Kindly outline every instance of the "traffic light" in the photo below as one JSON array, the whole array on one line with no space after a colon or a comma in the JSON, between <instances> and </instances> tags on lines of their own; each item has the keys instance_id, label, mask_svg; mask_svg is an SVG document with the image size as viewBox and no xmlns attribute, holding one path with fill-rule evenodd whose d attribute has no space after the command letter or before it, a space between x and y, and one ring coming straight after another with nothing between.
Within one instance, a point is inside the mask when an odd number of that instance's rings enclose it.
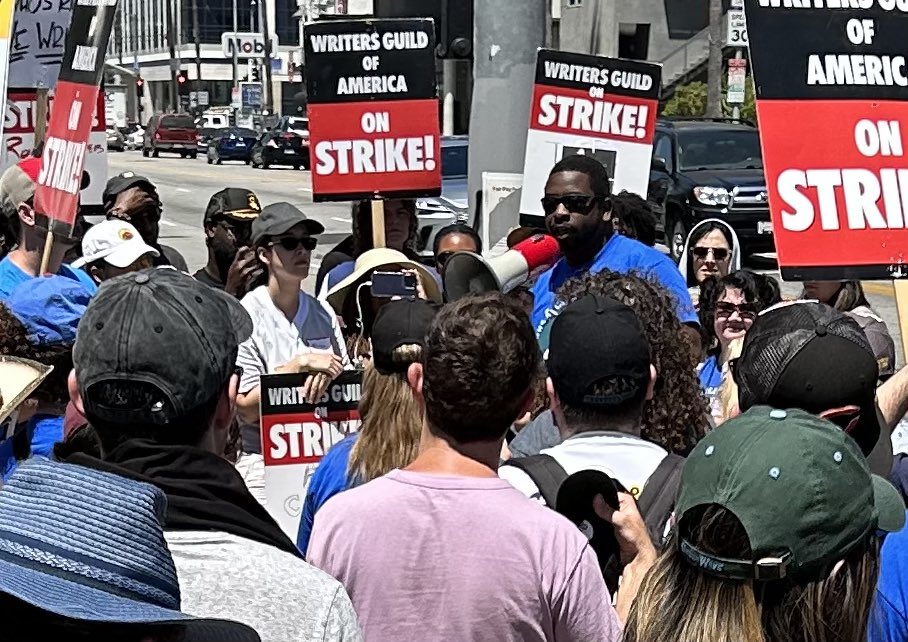
<instances>
[{"instance_id":1,"label":"traffic light","mask_svg":"<svg viewBox=\"0 0 908 642\"><path fill-rule=\"evenodd\" d=\"M178 95L189 95L189 87L188 76L184 70L180 70L177 75L176 79L178 88Z\"/></svg>"},{"instance_id":2,"label":"traffic light","mask_svg":"<svg viewBox=\"0 0 908 642\"><path fill-rule=\"evenodd\" d=\"M136 88L139 95L143 95L145 81L144 80L141 76L137 76L139 77L136 77Z\"/></svg>"},{"instance_id":3,"label":"traffic light","mask_svg":"<svg viewBox=\"0 0 908 642\"><path fill-rule=\"evenodd\" d=\"M250 79L253 82L259 82L261 78L260 71L259 67L256 65L252 67Z\"/></svg>"},{"instance_id":4,"label":"traffic light","mask_svg":"<svg viewBox=\"0 0 908 642\"><path fill-rule=\"evenodd\" d=\"M436 43L436 54L439 58L458 59L472 57L473 45L473 0L374 0L374 13L376 18L399 18L426 17L435 19Z\"/></svg>"}]
</instances>

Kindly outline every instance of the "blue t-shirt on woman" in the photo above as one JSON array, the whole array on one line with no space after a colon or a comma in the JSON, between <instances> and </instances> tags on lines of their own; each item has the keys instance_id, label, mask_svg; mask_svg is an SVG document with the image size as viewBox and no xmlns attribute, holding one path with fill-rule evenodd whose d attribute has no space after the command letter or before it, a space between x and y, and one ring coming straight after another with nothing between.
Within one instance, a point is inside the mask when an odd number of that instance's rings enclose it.
<instances>
[{"instance_id":1,"label":"blue t-shirt on woman","mask_svg":"<svg viewBox=\"0 0 908 642\"><path fill-rule=\"evenodd\" d=\"M298 532L297 547L305 555L311 535L316 512L332 497L355 485L348 477L348 468L350 456L359 433L354 433L349 435L332 447L323 457L311 479L306 495Z\"/></svg>"}]
</instances>

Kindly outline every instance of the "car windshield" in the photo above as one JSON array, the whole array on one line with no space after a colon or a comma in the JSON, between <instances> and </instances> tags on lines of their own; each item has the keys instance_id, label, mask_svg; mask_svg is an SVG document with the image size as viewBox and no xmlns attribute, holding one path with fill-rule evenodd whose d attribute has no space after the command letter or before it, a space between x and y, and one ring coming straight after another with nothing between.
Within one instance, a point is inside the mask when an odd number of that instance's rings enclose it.
<instances>
[{"instance_id":1,"label":"car windshield","mask_svg":"<svg viewBox=\"0 0 908 642\"><path fill-rule=\"evenodd\" d=\"M763 169L763 162L758 131L754 129L717 129L678 131L679 153L679 168L683 171L734 169Z\"/></svg>"},{"instance_id":2,"label":"car windshield","mask_svg":"<svg viewBox=\"0 0 908 642\"><path fill-rule=\"evenodd\" d=\"M163 127L172 129L181 128L195 129L195 124L193 120L190 116L166 116L161 119L160 127Z\"/></svg>"},{"instance_id":3,"label":"car windshield","mask_svg":"<svg viewBox=\"0 0 908 642\"><path fill-rule=\"evenodd\" d=\"M442 177L455 177L466 176L468 172L468 149L467 145L451 145L442 147Z\"/></svg>"},{"instance_id":4,"label":"car windshield","mask_svg":"<svg viewBox=\"0 0 908 642\"><path fill-rule=\"evenodd\" d=\"M257 136L256 132L253 130L245 128L239 128L233 129L230 132L232 135L243 138L256 138Z\"/></svg>"}]
</instances>

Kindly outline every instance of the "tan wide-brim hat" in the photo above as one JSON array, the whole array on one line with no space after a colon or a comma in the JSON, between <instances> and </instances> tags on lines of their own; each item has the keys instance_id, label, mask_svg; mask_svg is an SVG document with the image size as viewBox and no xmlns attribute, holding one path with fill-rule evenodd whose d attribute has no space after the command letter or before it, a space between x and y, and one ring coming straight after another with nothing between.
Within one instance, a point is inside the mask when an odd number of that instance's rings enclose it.
<instances>
[{"instance_id":1,"label":"tan wide-brim hat","mask_svg":"<svg viewBox=\"0 0 908 642\"><path fill-rule=\"evenodd\" d=\"M442 294L436 278L428 268L407 258L402 252L387 248L375 248L364 253L356 260L353 273L333 287L328 293L327 300L337 314L343 314L343 307L348 295L354 292L355 288L371 271L381 268L390 269L396 267L406 270L413 270L419 273L422 286L429 300L436 303L442 303Z\"/></svg>"},{"instance_id":2,"label":"tan wide-brim hat","mask_svg":"<svg viewBox=\"0 0 908 642\"><path fill-rule=\"evenodd\" d=\"M4 421L27 399L52 371L53 367L30 360L11 356L0 356L0 410L0 422Z\"/></svg>"}]
</instances>

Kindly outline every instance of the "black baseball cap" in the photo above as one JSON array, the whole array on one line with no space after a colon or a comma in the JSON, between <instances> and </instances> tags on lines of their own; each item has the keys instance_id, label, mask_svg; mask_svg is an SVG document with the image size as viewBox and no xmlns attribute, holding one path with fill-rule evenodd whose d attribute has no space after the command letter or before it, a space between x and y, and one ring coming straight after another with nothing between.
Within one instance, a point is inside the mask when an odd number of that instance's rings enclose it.
<instances>
[{"instance_id":1,"label":"black baseball cap","mask_svg":"<svg viewBox=\"0 0 908 642\"><path fill-rule=\"evenodd\" d=\"M287 202L278 202L265 207L253 222L252 226L251 239L254 244L258 244L263 238L278 236L285 233L298 224L304 223L309 235L317 235L325 232L322 224L307 217L300 209Z\"/></svg>"},{"instance_id":2,"label":"black baseball cap","mask_svg":"<svg viewBox=\"0 0 908 642\"><path fill-rule=\"evenodd\" d=\"M560 485L557 496L555 510L575 524L589 542L592 549L596 552L601 568L608 568L619 552L618 544L612 524L598 515L594 508L594 500L597 495L602 495L606 503L615 510L619 510L618 492L627 492L622 484L602 470L592 469L584 469L569 476Z\"/></svg>"},{"instance_id":3,"label":"black baseball cap","mask_svg":"<svg viewBox=\"0 0 908 642\"><path fill-rule=\"evenodd\" d=\"M631 308L611 298L587 295L564 307L553 322L549 339L546 368L561 402L574 407L593 406L605 408L619 405L635 397L649 382L651 358L650 348L638 319ZM592 389L594 385L609 377L623 377L632 384L622 391L608 396L596 395Z\"/></svg>"},{"instance_id":4,"label":"black baseball cap","mask_svg":"<svg viewBox=\"0 0 908 642\"><path fill-rule=\"evenodd\" d=\"M204 223L208 223L217 217L225 217L241 222L249 222L258 217L262 210L259 200L255 193L250 190L241 188L226 188L211 196L204 217Z\"/></svg>"},{"instance_id":5,"label":"black baseball cap","mask_svg":"<svg viewBox=\"0 0 908 642\"><path fill-rule=\"evenodd\" d=\"M889 441L888 430L881 430L875 399L879 367L873 349L857 322L827 305L807 300L778 305L765 311L757 318L745 337L740 358L734 363L733 374L739 390L739 405L742 413L757 404L785 409L796 408L815 414L850 405L860 408L859 421L849 432L866 456L880 443Z\"/></svg>"},{"instance_id":6,"label":"black baseball cap","mask_svg":"<svg viewBox=\"0 0 908 642\"><path fill-rule=\"evenodd\" d=\"M208 401L221 390L234 370L238 345L252 334L252 322L248 314L235 298L207 286L173 268L163 267L120 276L102 283L81 320L72 357L86 414L116 423L166 424ZM144 382L158 391L142 406L116 407L100 403L93 392L97 384L116 380Z\"/></svg>"},{"instance_id":7,"label":"black baseball cap","mask_svg":"<svg viewBox=\"0 0 908 642\"><path fill-rule=\"evenodd\" d=\"M157 193L156 186L147 178L130 171L126 171L109 179L105 187L103 194L103 201L105 205L114 201L119 194L133 187L139 186L145 188L152 193Z\"/></svg>"},{"instance_id":8,"label":"black baseball cap","mask_svg":"<svg viewBox=\"0 0 908 642\"><path fill-rule=\"evenodd\" d=\"M373 325L371 335L373 364L380 373L385 375L405 372L410 364L395 362L392 357L393 351L400 346L409 344L425 346L425 341L429 328L437 313L438 309L436 305L419 299L391 301L380 308Z\"/></svg>"}]
</instances>

